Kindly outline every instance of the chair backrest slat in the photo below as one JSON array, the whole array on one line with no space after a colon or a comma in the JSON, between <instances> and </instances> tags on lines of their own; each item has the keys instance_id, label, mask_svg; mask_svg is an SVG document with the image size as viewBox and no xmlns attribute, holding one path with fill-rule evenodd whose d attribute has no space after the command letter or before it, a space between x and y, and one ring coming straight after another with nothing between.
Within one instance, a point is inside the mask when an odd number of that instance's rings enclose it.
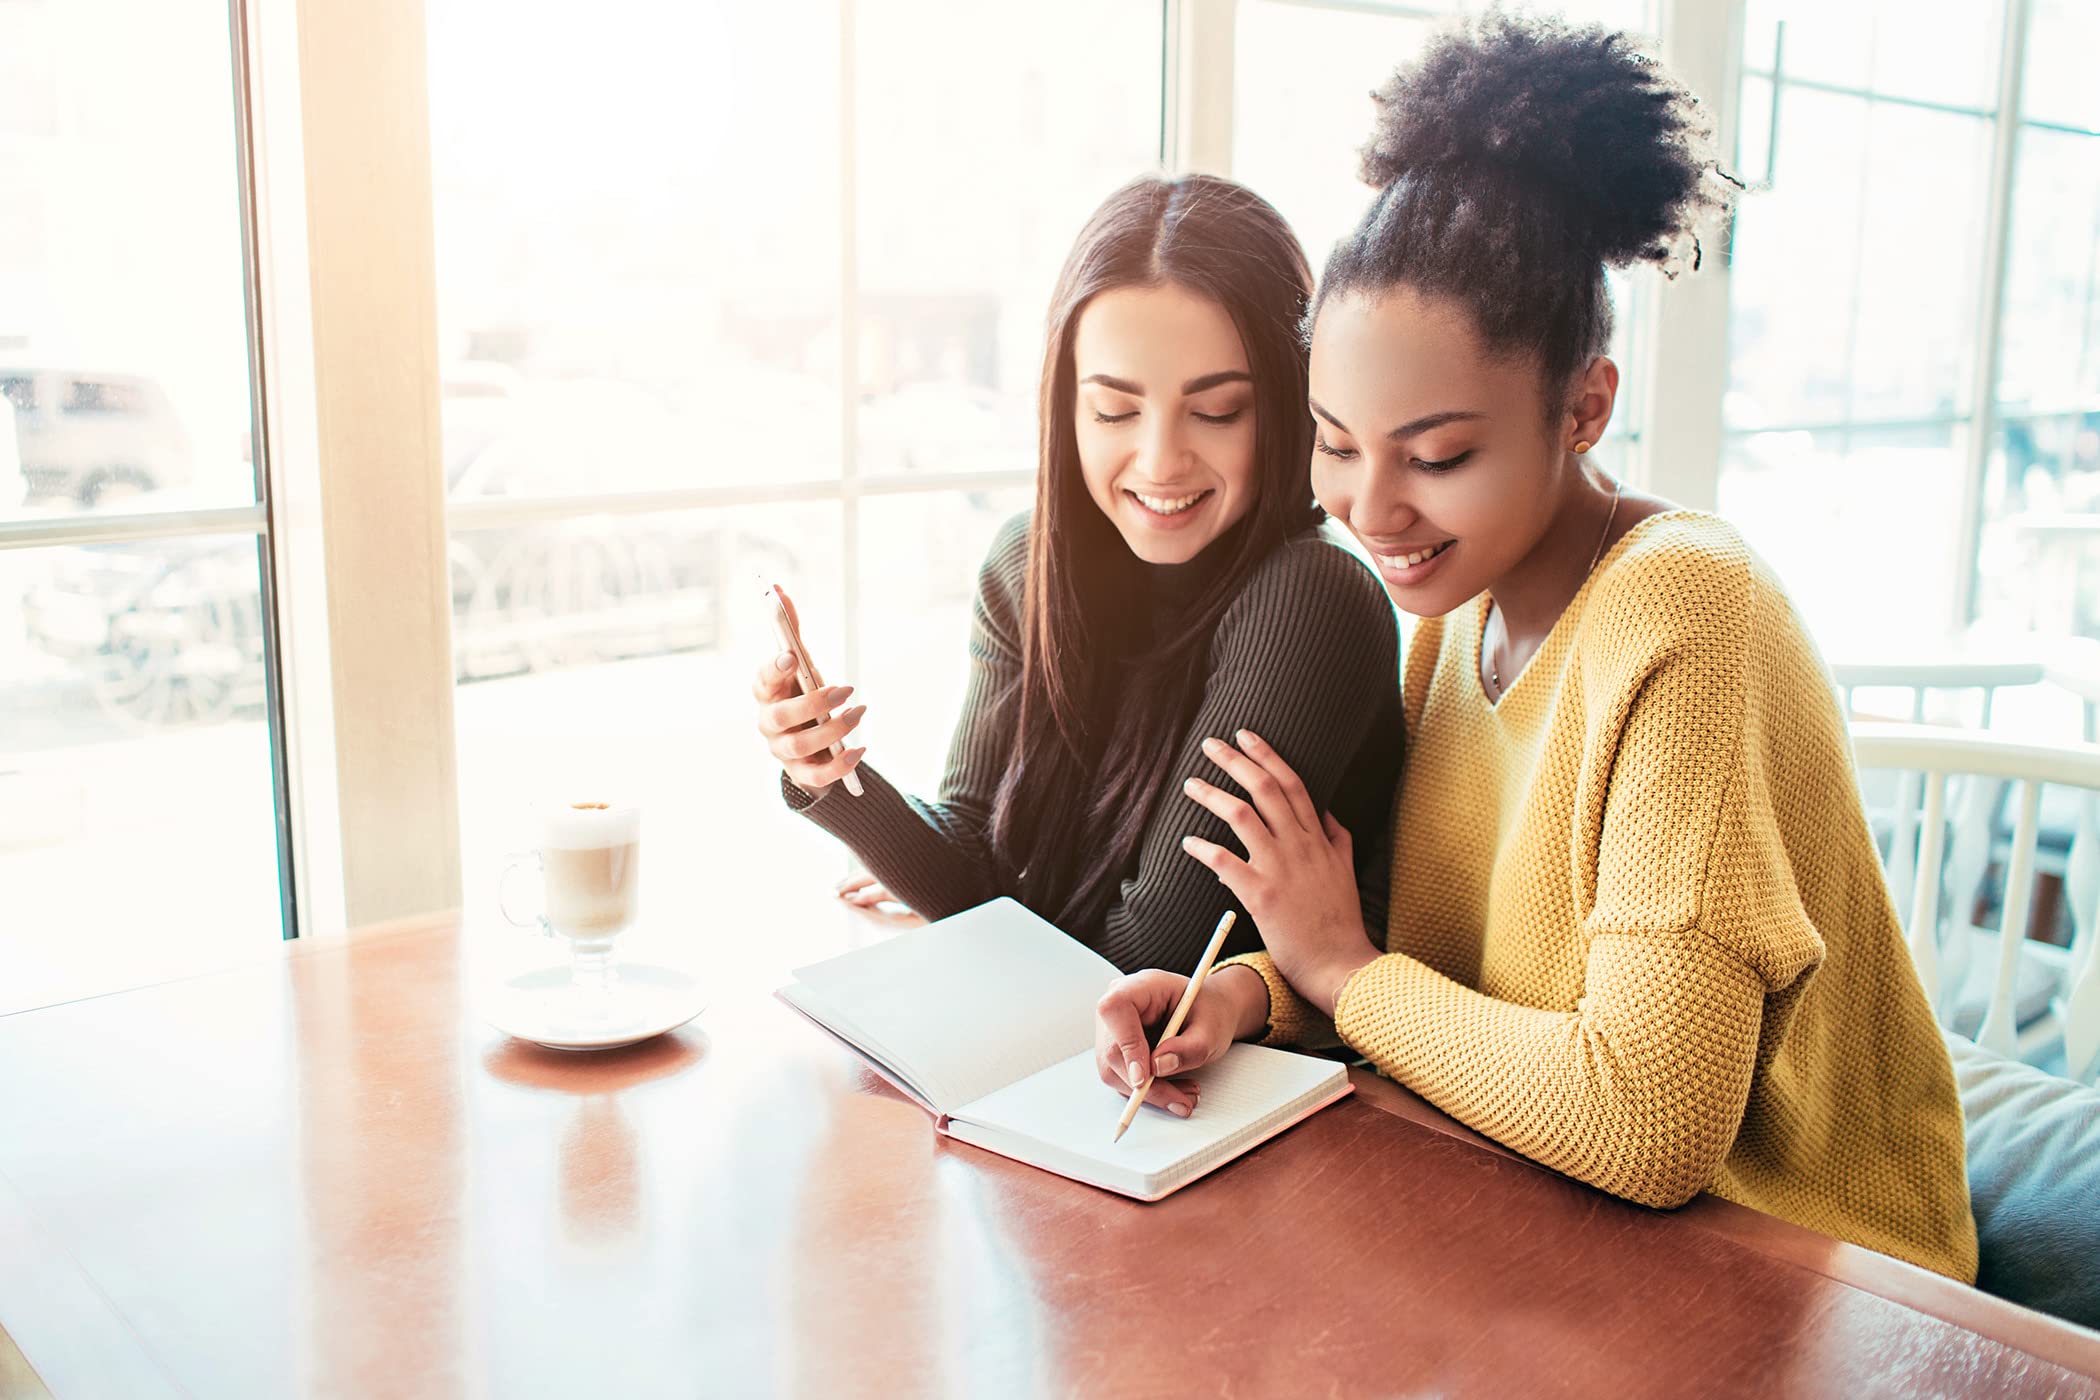
<instances>
[{"instance_id":1,"label":"chair backrest slat","mask_svg":"<svg viewBox=\"0 0 2100 1400\"><path fill-rule=\"evenodd\" d=\"M2008 860L1999 933L1999 959L1988 1008L1977 1043L2009 1058L2018 1058L2015 998L2019 961L2031 910L2036 849L2039 833L2039 810L2042 784L2032 778L2021 781L2018 788L2018 815Z\"/></svg>"},{"instance_id":2,"label":"chair backrest slat","mask_svg":"<svg viewBox=\"0 0 2100 1400\"><path fill-rule=\"evenodd\" d=\"M2009 1056L2045 1051L2060 1027L2069 1072L2087 1083L2100 1076L2100 744L2033 745L1987 734L1927 726L1854 722L1852 729L1855 760L1860 770L1922 776L1922 810L1915 813L1915 878L1910 883L1906 941L1922 982L1944 1022L1958 1011L1978 953L1995 941L1994 967L1977 1039L1986 1047ZM2049 785L2080 790L2080 818L2064 867L2065 895L2073 913L2074 941L2069 950L2030 945L2025 935L2034 901L2043 790ZM2009 788L2014 808L1997 933L1970 930L1970 902L1992 858L1992 834L2001 795ZM2030 984L2038 968L2049 977L2049 1020L2019 1025L2021 968L2031 946L2036 960L2026 968ZM1905 795L1921 791L1917 784L1905 784Z\"/></svg>"},{"instance_id":3,"label":"chair backrest slat","mask_svg":"<svg viewBox=\"0 0 2100 1400\"><path fill-rule=\"evenodd\" d=\"M1907 926L1913 960L1929 999L1937 1006L1941 994L1937 937L1942 861L1944 848L1943 831L1947 775L1941 771L1927 775L1917 874Z\"/></svg>"}]
</instances>

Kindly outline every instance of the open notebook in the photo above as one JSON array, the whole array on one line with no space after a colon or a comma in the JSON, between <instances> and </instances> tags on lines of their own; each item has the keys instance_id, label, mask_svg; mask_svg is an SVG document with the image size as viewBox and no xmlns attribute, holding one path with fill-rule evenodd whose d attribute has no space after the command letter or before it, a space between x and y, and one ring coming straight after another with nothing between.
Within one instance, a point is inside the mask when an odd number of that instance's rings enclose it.
<instances>
[{"instance_id":1,"label":"open notebook","mask_svg":"<svg viewBox=\"0 0 2100 1400\"><path fill-rule=\"evenodd\" d=\"M1242 1043L1193 1075L1204 1085L1200 1105L1186 1121L1147 1105L1119 1143L1110 1141L1125 1100L1100 1082L1093 1061L1093 1007L1118 969L1012 899L999 899L862 949L799 969L777 995L862 1054L888 1079L935 1114L939 1131L1010 1158L1139 1199L1156 1200L1238 1156L1351 1091L1345 1069L1332 1061Z\"/></svg>"}]
</instances>

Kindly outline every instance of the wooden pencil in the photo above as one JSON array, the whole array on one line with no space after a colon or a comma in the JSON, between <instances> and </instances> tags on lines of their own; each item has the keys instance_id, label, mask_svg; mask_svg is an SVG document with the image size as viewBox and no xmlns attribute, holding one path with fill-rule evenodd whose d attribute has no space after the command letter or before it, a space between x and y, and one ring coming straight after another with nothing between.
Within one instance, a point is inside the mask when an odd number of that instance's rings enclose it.
<instances>
[{"instance_id":1,"label":"wooden pencil","mask_svg":"<svg viewBox=\"0 0 2100 1400\"><path fill-rule=\"evenodd\" d=\"M1194 973L1159 1039L1162 1043L1178 1034L1215 962L1224 942L1236 920L1236 912L1228 910L1220 919ZM1133 1121L1153 1082L1153 1076L1147 1075L1142 1084L1135 1086L1118 1123L1113 1140L1118 1141Z\"/></svg>"}]
</instances>

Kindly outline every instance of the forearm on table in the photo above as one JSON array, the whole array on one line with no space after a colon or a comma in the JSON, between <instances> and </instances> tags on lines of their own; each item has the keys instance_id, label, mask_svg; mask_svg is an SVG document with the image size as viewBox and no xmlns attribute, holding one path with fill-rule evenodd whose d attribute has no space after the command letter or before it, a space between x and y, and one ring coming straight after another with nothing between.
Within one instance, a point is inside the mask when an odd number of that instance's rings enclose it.
<instances>
[{"instance_id":1,"label":"forearm on table","mask_svg":"<svg viewBox=\"0 0 2100 1400\"><path fill-rule=\"evenodd\" d=\"M856 798L837 785L817 794L807 794L784 778L783 792L790 805L848 846L865 867L900 900L927 918L939 918L982 903L1001 894L982 821L955 807L908 797L868 764L859 767L865 794Z\"/></svg>"},{"instance_id":2,"label":"forearm on table","mask_svg":"<svg viewBox=\"0 0 2100 1400\"><path fill-rule=\"evenodd\" d=\"M1256 1004L1263 1019L1244 1028L1244 1037L1269 1046L1323 1049L1342 1044L1332 1020L1298 993L1277 967L1272 956L1265 951L1238 956L1225 966L1240 968L1255 975L1262 983L1263 993Z\"/></svg>"},{"instance_id":3,"label":"forearm on table","mask_svg":"<svg viewBox=\"0 0 2100 1400\"><path fill-rule=\"evenodd\" d=\"M1386 954L1359 971L1341 991L1335 1022L1344 1040L1388 1074L1462 1122L1547 1166L1643 1205L1677 1206L1710 1184L1738 1132L1757 1050L1764 989L1749 968L1694 931L1665 940L1599 938L1593 945L1580 1011L1560 1012L1522 1006L1471 990L1406 955Z\"/></svg>"}]
</instances>

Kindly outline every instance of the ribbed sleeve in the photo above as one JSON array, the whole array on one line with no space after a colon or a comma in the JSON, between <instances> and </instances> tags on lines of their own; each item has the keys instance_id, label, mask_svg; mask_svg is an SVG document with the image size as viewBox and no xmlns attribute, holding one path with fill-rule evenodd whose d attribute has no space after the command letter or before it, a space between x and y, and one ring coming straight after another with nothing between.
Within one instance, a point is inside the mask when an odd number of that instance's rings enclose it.
<instances>
[{"instance_id":1,"label":"ribbed sleeve","mask_svg":"<svg viewBox=\"0 0 2100 1400\"><path fill-rule=\"evenodd\" d=\"M836 787L814 797L781 775L782 793L787 804L845 843L876 878L914 910L934 920L1014 891L995 871L988 836L994 798L1010 751L1016 716L1021 647L1019 606L1026 564L1028 516L1022 515L1002 526L980 570L968 645L970 664L963 705L947 756L938 799L930 802L901 793L869 763L859 767L865 793L858 799Z\"/></svg>"},{"instance_id":2,"label":"ribbed sleeve","mask_svg":"<svg viewBox=\"0 0 2100 1400\"><path fill-rule=\"evenodd\" d=\"M1201 752L1201 740L1252 728L1295 766L1316 803L1331 810L1355 835L1374 927L1383 922L1385 823L1403 739L1397 688L1397 627L1383 589L1360 561L1322 535L1290 540L1262 563L1228 607L1213 639L1202 699L1151 810L1139 850L1098 927L1067 930L1122 968L1192 968L1219 914L1235 905L1224 886L1180 847L1188 833L1237 847L1225 824L1184 796L1180 784L1191 775L1234 786ZM850 846L872 873L914 908L934 918L1016 890L991 853L987 836L991 802L1012 741L1020 649L1018 630L1026 553L1026 517L1004 529L982 569L971 639L971 680L937 802L901 795L864 766L867 796L828 792L814 800L785 784L787 802ZM1229 952L1259 948L1259 931L1243 909Z\"/></svg>"}]
</instances>

